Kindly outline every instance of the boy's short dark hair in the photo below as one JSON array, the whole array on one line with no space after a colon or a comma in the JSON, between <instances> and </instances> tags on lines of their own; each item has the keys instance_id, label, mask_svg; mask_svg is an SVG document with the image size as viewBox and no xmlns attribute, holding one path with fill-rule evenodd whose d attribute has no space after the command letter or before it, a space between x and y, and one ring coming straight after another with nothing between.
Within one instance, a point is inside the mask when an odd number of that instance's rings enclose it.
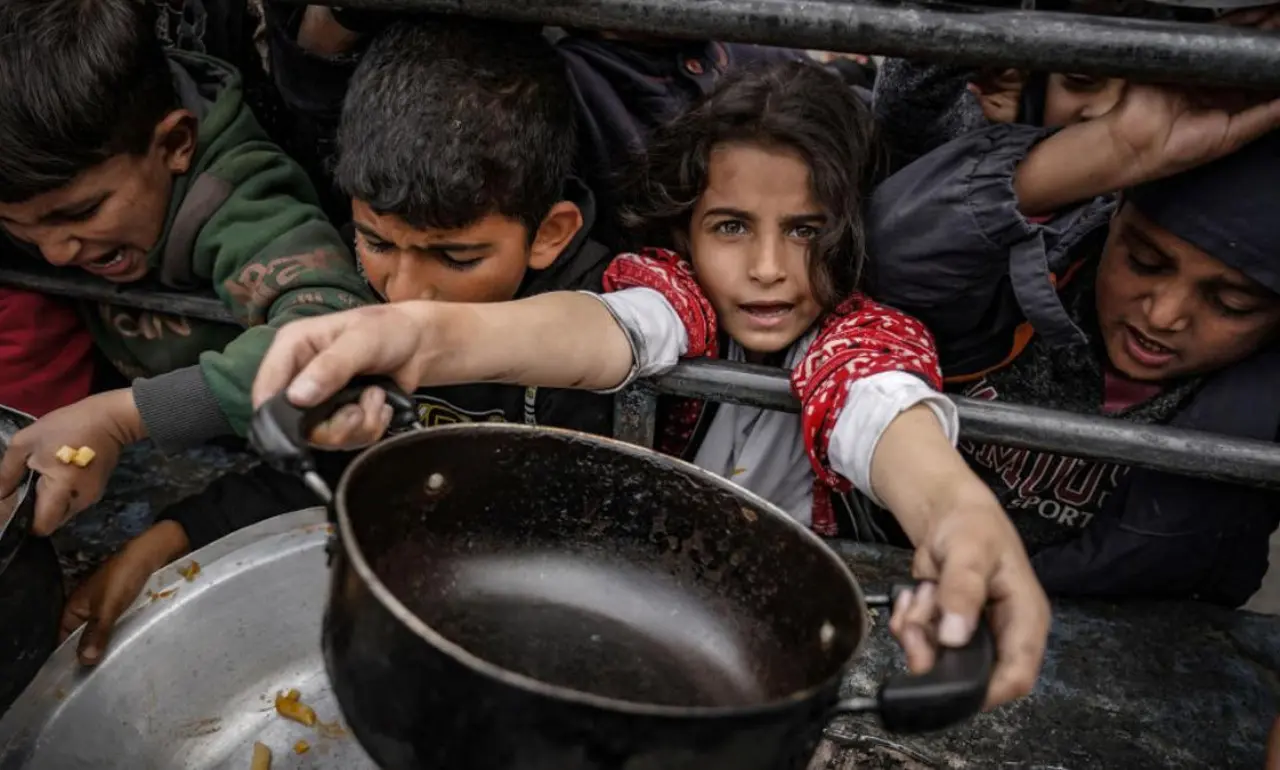
<instances>
[{"instance_id":1,"label":"boy's short dark hair","mask_svg":"<svg viewBox=\"0 0 1280 770\"><path fill-rule=\"evenodd\" d=\"M418 229L459 229L493 213L512 218L527 226L531 239L551 207L561 199L575 150L574 108L563 63L537 27L451 19L400 22L386 29L372 42L352 80L344 106L338 137L338 157L334 177L341 192L366 203L379 214L394 214Z\"/></svg>"},{"instance_id":2,"label":"boy's short dark hair","mask_svg":"<svg viewBox=\"0 0 1280 770\"><path fill-rule=\"evenodd\" d=\"M176 89L149 5L135 0L5 0L0 3L0 203L18 203L67 185L78 175L118 154L143 154L149 147L156 127L178 104Z\"/></svg>"}]
</instances>

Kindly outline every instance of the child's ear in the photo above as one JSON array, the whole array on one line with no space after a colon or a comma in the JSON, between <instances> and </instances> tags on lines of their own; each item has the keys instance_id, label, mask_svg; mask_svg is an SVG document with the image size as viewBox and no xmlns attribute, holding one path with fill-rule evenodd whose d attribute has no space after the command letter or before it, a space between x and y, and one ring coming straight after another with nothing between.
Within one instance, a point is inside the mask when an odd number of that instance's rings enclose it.
<instances>
[{"instance_id":1,"label":"child's ear","mask_svg":"<svg viewBox=\"0 0 1280 770\"><path fill-rule=\"evenodd\" d=\"M194 156L198 138L198 121L193 113L185 109L171 111L157 126L153 136L153 150L160 152L164 163L171 173L182 174L189 170Z\"/></svg>"},{"instance_id":2,"label":"child's ear","mask_svg":"<svg viewBox=\"0 0 1280 770\"><path fill-rule=\"evenodd\" d=\"M584 220L581 210L571 201L560 201L554 205L541 222L530 249L529 268L538 270L545 269L555 261L578 233L584 225Z\"/></svg>"},{"instance_id":3,"label":"child's ear","mask_svg":"<svg viewBox=\"0 0 1280 770\"><path fill-rule=\"evenodd\" d=\"M1023 89L1027 80L1027 73L1017 69L1006 69L1001 71L989 70L979 73L967 88L974 94L986 118L993 123L1014 123L1017 119Z\"/></svg>"}]
</instances>

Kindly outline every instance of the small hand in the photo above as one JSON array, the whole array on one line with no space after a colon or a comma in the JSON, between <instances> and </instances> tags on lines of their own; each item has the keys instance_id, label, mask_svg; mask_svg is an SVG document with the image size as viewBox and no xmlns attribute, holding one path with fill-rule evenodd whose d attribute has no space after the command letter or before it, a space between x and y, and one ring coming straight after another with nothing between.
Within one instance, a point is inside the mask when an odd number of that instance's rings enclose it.
<instances>
[{"instance_id":1,"label":"small hand","mask_svg":"<svg viewBox=\"0 0 1280 770\"><path fill-rule=\"evenodd\" d=\"M85 626L78 645L78 658L82 665L93 666L100 661L110 641L114 627L119 618L137 600L152 573L184 554L189 546L185 533L176 522L164 521L128 543L125 548L102 565L72 593L65 606L61 620L60 639L64 640L81 625Z\"/></svg>"},{"instance_id":2,"label":"small hand","mask_svg":"<svg viewBox=\"0 0 1280 770\"><path fill-rule=\"evenodd\" d=\"M984 488L957 500L950 513L937 519L919 542L912 570L917 579L931 581L899 596L889 626L904 648L912 672L929 671L936 657L936 644L952 647L964 646L972 636L985 604L997 645L997 659L987 697L988 709L1029 693L1034 685L1044 656L1050 620L1050 607L1016 532L991 492Z\"/></svg>"},{"instance_id":3,"label":"small hand","mask_svg":"<svg viewBox=\"0 0 1280 770\"><path fill-rule=\"evenodd\" d=\"M435 352L431 302L406 302L390 305L373 306L295 321L280 329L259 368L253 387L253 401L256 408L280 391L287 391L290 402L302 407L318 405L360 374L383 374L391 376L400 387L410 393L418 388ZM382 422L385 396L366 393L360 404L375 407L370 415L361 414L360 425L374 426ZM338 426L334 425L319 437L325 439L338 432ZM340 409L329 421L346 420Z\"/></svg>"},{"instance_id":4,"label":"small hand","mask_svg":"<svg viewBox=\"0 0 1280 770\"><path fill-rule=\"evenodd\" d=\"M124 446L140 439L142 431L131 391L125 389L96 395L48 414L14 436L0 462L0 497L8 497L18 487L29 468L41 474L36 489L35 518L32 529L38 536L51 534L68 520L100 499ZM92 448L95 458L85 467L64 463L55 454L63 446Z\"/></svg>"},{"instance_id":5,"label":"small hand","mask_svg":"<svg viewBox=\"0 0 1280 770\"><path fill-rule=\"evenodd\" d=\"M352 450L367 446L377 441L386 433L393 416L393 410L386 402L386 393L381 387L369 387L362 393L359 403L341 407L328 419L316 427L309 437L310 443L321 448L336 450Z\"/></svg>"},{"instance_id":6,"label":"small hand","mask_svg":"<svg viewBox=\"0 0 1280 770\"><path fill-rule=\"evenodd\" d=\"M1280 126L1280 100L1275 95L1217 89L1192 89L1130 82L1117 106L1099 120L1105 125L1120 157L1132 167L1130 185L1167 177L1231 154L1266 133Z\"/></svg>"}]
</instances>

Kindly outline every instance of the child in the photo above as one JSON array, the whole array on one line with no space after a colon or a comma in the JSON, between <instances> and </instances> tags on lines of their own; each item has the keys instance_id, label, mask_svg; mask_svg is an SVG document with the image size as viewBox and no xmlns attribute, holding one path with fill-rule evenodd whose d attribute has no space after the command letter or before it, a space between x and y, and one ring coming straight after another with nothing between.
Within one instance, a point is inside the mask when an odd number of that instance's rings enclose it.
<instances>
[{"instance_id":1,"label":"child","mask_svg":"<svg viewBox=\"0 0 1280 770\"><path fill-rule=\"evenodd\" d=\"M53 413L15 437L0 465L0 497L12 492L27 466L42 472L34 530L46 534L98 499L123 446L150 436L164 450L244 431L251 412L247 388L275 329L293 319L360 305L369 294L336 230L323 218L304 173L265 138L241 99L239 75L227 65L199 54L163 52L148 7L130 0L8 0L0 6L0 165L0 225L13 239L55 266L76 267L115 283L151 282L174 290L214 290L247 330L104 305L87 314L94 340L120 372L136 378L132 387L100 394ZM62 445L93 447L98 458L84 469L58 462L54 454Z\"/></svg>"},{"instance_id":2,"label":"child","mask_svg":"<svg viewBox=\"0 0 1280 770\"><path fill-rule=\"evenodd\" d=\"M1273 134L1226 158L1215 160L1280 125L1280 100L1241 110L1215 109L1176 90L1132 83L1119 104L1101 118L1051 133L1027 126L996 126L948 143L887 180L874 195L869 222L877 297L926 321L937 334L944 372L968 395L1271 441L1280 436L1280 362L1274 342L1280 334L1280 233L1274 213L1280 205L1280 135ZM1280 515L1280 501L1274 492L1035 452L964 443L966 458L997 490L1032 553L1037 572L1051 594L1186 597L1238 606L1256 590L1267 565L1267 540ZM1127 189L1119 209L1107 193Z\"/></svg>"},{"instance_id":3,"label":"child","mask_svg":"<svg viewBox=\"0 0 1280 770\"><path fill-rule=\"evenodd\" d=\"M1049 610L1013 530L994 498L953 449L955 408L931 387L939 381L931 340L923 325L856 294L862 255L861 193L877 152L868 111L838 77L812 64L794 63L730 76L699 106L656 133L637 181L629 220L641 230L677 244L683 255L661 249L619 256L606 272L604 296L568 291L491 305L409 302L302 322L284 331L264 360L254 387L256 403L286 388L295 404L314 404L360 372L390 374L406 388L437 382L497 381L610 391L669 368L681 358L711 356L788 366L803 416L728 405L665 415L667 447L763 496L822 532L833 524L827 491L854 487L888 506L917 547L917 576L940 579L903 600L895 613L895 625L914 669L930 667L933 654L924 629L940 606L939 639L948 646L965 643L985 602L992 601L1000 658L989 696L994 704L1030 690L1044 649ZM381 390L361 410L375 419L381 412Z\"/></svg>"},{"instance_id":4,"label":"child","mask_svg":"<svg viewBox=\"0 0 1280 770\"><path fill-rule=\"evenodd\" d=\"M353 78L338 136L337 183L352 203L358 260L376 293L390 304L426 298L439 302L498 302L560 290L598 291L611 254L588 238L595 210L589 191L569 175L575 145L571 99L562 63L537 28L459 20L397 24L377 35ZM148 576L163 565L232 531L269 517L316 504L316 498L297 479L263 467L215 481L207 490L162 512L156 525L130 543L71 597L63 624L66 632L89 620L80 648L82 662L96 663L116 617L133 601ZM423 389L415 394L425 423L494 420L551 425L600 434L611 432L612 398L582 391L481 384ZM345 436L340 416L330 426Z\"/></svg>"}]
</instances>

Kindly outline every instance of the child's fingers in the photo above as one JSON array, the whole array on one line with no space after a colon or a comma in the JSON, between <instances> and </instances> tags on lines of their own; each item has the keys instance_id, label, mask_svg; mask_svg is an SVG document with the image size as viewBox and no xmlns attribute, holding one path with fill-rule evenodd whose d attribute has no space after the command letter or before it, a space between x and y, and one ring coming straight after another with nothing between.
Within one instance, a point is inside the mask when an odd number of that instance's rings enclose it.
<instances>
[{"instance_id":1,"label":"child's fingers","mask_svg":"<svg viewBox=\"0 0 1280 770\"><path fill-rule=\"evenodd\" d=\"M913 599L914 593L913 589L903 589L895 599L890 619L890 630L893 635L900 638L901 634L905 627L905 617Z\"/></svg>"},{"instance_id":2,"label":"child's fingers","mask_svg":"<svg viewBox=\"0 0 1280 770\"><path fill-rule=\"evenodd\" d=\"M381 387L369 387L362 393L360 404L363 419L362 434L371 443L381 438L385 433L390 424L391 414L391 409L386 400L386 393Z\"/></svg>"},{"instance_id":3,"label":"child's fingers","mask_svg":"<svg viewBox=\"0 0 1280 770\"><path fill-rule=\"evenodd\" d=\"M59 638L59 643L63 642L71 634L88 620L90 613L90 599L84 594L77 593L72 595L65 605L60 621Z\"/></svg>"},{"instance_id":4,"label":"child's fingers","mask_svg":"<svg viewBox=\"0 0 1280 770\"><path fill-rule=\"evenodd\" d=\"M994 604L990 615L997 646L996 665L988 692L987 708L1027 695L1033 688L1043 661L1051 618L1051 608L1029 565L1017 569L1004 568L997 580L998 599Z\"/></svg>"},{"instance_id":5,"label":"child's fingers","mask_svg":"<svg viewBox=\"0 0 1280 770\"><path fill-rule=\"evenodd\" d=\"M341 408L329 419L315 428L310 437L310 442L315 445L335 449L353 449L367 446L379 440L385 433L390 424L392 415L390 406L384 403L373 411L367 411L363 405L348 405Z\"/></svg>"},{"instance_id":6,"label":"child's fingers","mask_svg":"<svg viewBox=\"0 0 1280 770\"><path fill-rule=\"evenodd\" d=\"M932 582L924 582L912 593L910 602L895 604L895 619L898 629L896 634L906 654L908 667L912 672L921 673L932 668L935 658L933 635L931 631L934 619L937 613L936 588Z\"/></svg>"},{"instance_id":7,"label":"child's fingers","mask_svg":"<svg viewBox=\"0 0 1280 770\"><path fill-rule=\"evenodd\" d=\"M988 597L988 583L994 569L993 557L976 538L956 538L948 550L943 561L938 582L937 599L942 615L939 625L938 637L941 644L951 647L959 647L969 642Z\"/></svg>"},{"instance_id":8,"label":"child's fingers","mask_svg":"<svg viewBox=\"0 0 1280 770\"><path fill-rule=\"evenodd\" d=\"M111 633L116 618L90 617L86 622L85 627L80 639L77 650L79 662L85 666L93 666L99 663L110 640Z\"/></svg>"},{"instance_id":9,"label":"child's fingers","mask_svg":"<svg viewBox=\"0 0 1280 770\"><path fill-rule=\"evenodd\" d=\"M32 532L39 536L47 536L52 534L72 516L73 492L69 481L46 474L41 474L36 489L36 500Z\"/></svg>"}]
</instances>

